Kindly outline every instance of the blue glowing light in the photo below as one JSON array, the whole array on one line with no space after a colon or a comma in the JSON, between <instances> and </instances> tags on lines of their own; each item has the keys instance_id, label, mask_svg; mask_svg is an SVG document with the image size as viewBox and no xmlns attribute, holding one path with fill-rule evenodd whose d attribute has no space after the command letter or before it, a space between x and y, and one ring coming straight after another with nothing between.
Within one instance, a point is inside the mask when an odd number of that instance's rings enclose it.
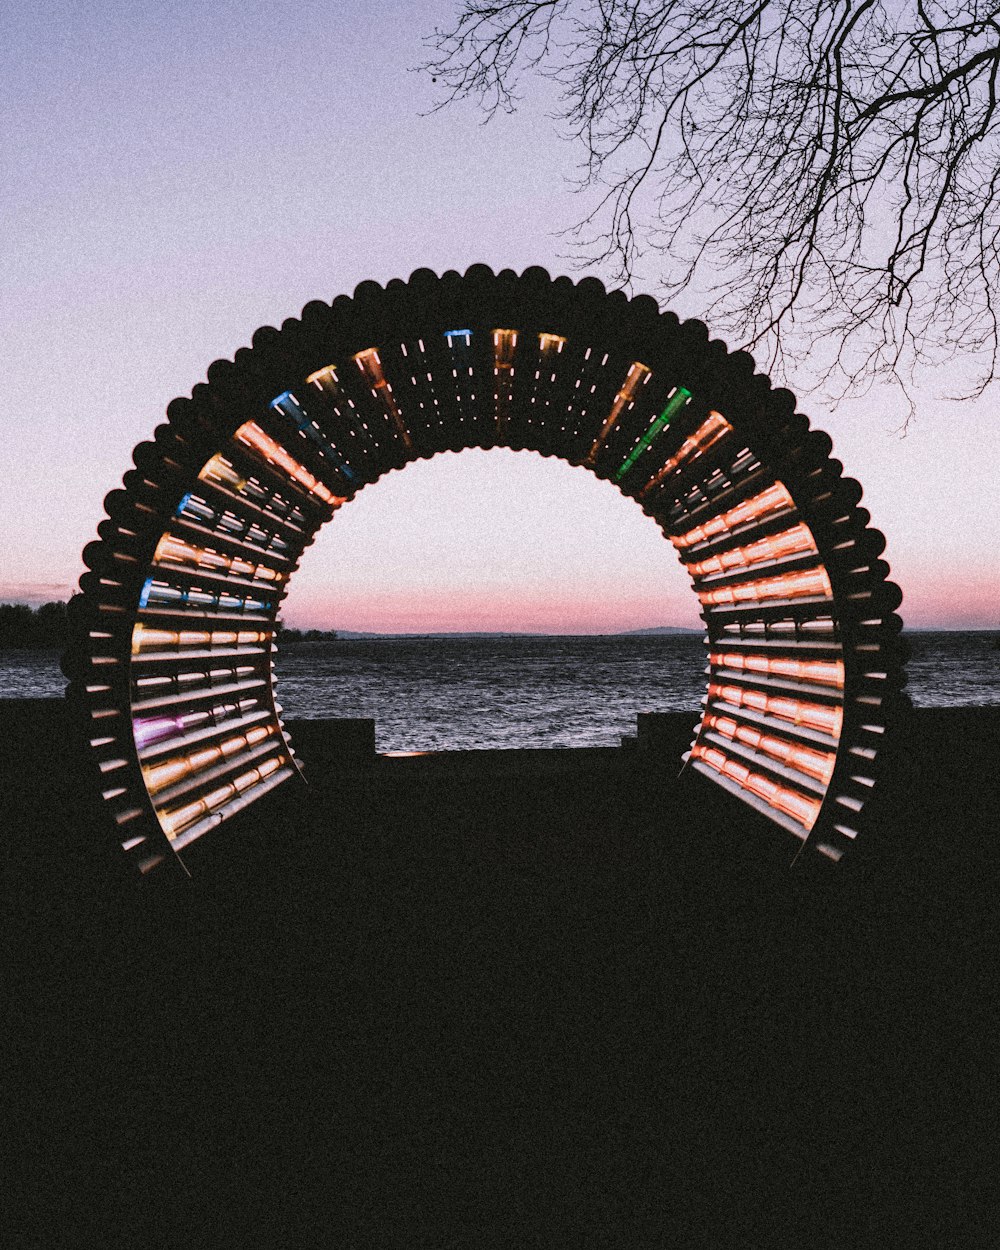
<instances>
[{"instance_id":1,"label":"blue glowing light","mask_svg":"<svg viewBox=\"0 0 1000 1250\"><path fill-rule=\"evenodd\" d=\"M337 471L349 482L355 481L355 474L346 464L331 443L324 437L315 424L311 421L302 407L291 391L285 391L269 403L271 408L292 420L301 433L319 447L325 458L329 459Z\"/></svg>"},{"instance_id":2,"label":"blue glowing light","mask_svg":"<svg viewBox=\"0 0 1000 1250\"><path fill-rule=\"evenodd\" d=\"M307 419L303 410L290 390L287 390L271 401L270 407L290 417L298 424L304 424Z\"/></svg>"}]
</instances>

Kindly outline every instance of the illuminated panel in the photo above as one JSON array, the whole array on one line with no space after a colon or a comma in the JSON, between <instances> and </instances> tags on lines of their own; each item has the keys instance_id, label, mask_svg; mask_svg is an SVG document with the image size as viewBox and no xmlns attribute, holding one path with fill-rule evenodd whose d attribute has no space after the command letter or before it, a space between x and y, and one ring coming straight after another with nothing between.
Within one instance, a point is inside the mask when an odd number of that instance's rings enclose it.
<instances>
[{"instance_id":1,"label":"illuminated panel","mask_svg":"<svg viewBox=\"0 0 1000 1250\"><path fill-rule=\"evenodd\" d=\"M335 495L307 469L254 422L250 421L240 426L233 437L271 464L281 469L296 483L331 507L337 508L346 500Z\"/></svg>"},{"instance_id":2,"label":"illuminated panel","mask_svg":"<svg viewBox=\"0 0 1000 1250\"><path fill-rule=\"evenodd\" d=\"M171 524L156 545L139 597L131 641L131 720L141 779L160 829L177 851L296 773L278 721L271 686L270 660L274 618L289 573L279 565L288 564L293 535L300 545L312 525L301 506L237 467L220 451L201 467L197 479L233 503L221 505L188 492L176 507ZM307 468L254 422L244 422L233 437L330 509L340 502ZM237 619L259 624L257 628L240 628ZM192 530L196 527L206 537L195 542Z\"/></svg>"},{"instance_id":3,"label":"illuminated panel","mask_svg":"<svg viewBox=\"0 0 1000 1250\"><path fill-rule=\"evenodd\" d=\"M291 775L291 769L278 758L271 757L216 786L204 794L173 807L159 808L161 825L171 842L181 848L220 823L226 814L231 814L237 809L234 801L249 800L252 795L262 797L266 782L270 779L272 786L266 786L267 791L280 780Z\"/></svg>"},{"instance_id":4,"label":"illuminated panel","mask_svg":"<svg viewBox=\"0 0 1000 1250\"><path fill-rule=\"evenodd\" d=\"M752 769L738 760L734 759L721 750L698 742L692 748L691 759L703 762L728 780L802 827L799 837L805 837L818 817L822 804L820 799L803 793Z\"/></svg>"},{"instance_id":5,"label":"illuminated panel","mask_svg":"<svg viewBox=\"0 0 1000 1250\"><path fill-rule=\"evenodd\" d=\"M760 493L707 521L671 538L674 545L681 550L722 537L755 521L759 523L781 514L795 511L795 505L786 488L780 483L776 483Z\"/></svg>"},{"instance_id":6,"label":"illuminated panel","mask_svg":"<svg viewBox=\"0 0 1000 1250\"><path fill-rule=\"evenodd\" d=\"M515 354L518 338L518 331L509 329L495 329L493 333L495 360L495 368L497 372L504 371L513 371Z\"/></svg>"},{"instance_id":7,"label":"illuminated panel","mask_svg":"<svg viewBox=\"0 0 1000 1250\"><path fill-rule=\"evenodd\" d=\"M338 451L323 433L318 424L309 417L291 391L286 391L271 401L270 407L293 422L296 428L319 448L322 455L329 461L333 468L349 482L355 481L355 475ZM328 376L331 386L336 388L336 378L335 371L332 366L308 376L307 383ZM320 383L317 389L324 390L324 386Z\"/></svg>"},{"instance_id":8,"label":"illuminated panel","mask_svg":"<svg viewBox=\"0 0 1000 1250\"><path fill-rule=\"evenodd\" d=\"M132 655L145 656L151 653L178 652L194 649L216 653L233 648L248 649L269 648L272 637L271 630L224 630L164 629L137 623L132 633Z\"/></svg>"},{"instance_id":9,"label":"illuminated panel","mask_svg":"<svg viewBox=\"0 0 1000 1250\"><path fill-rule=\"evenodd\" d=\"M198 475L198 480L212 484L261 508L267 510L270 503L269 492L260 484L252 481L246 476L238 471L229 459L221 453L217 453L206 464ZM285 518L280 507L277 513Z\"/></svg>"},{"instance_id":10,"label":"illuminated panel","mask_svg":"<svg viewBox=\"0 0 1000 1250\"><path fill-rule=\"evenodd\" d=\"M611 410L591 446L585 461L586 465L593 466L601 448L622 414L634 400L639 387L647 383L651 375L651 370L641 362L635 361L631 365L624 381L614 400Z\"/></svg>"},{"instance_id":11,"label":"illuminated panel","mask_svg":"<svg viewBox=\"0 0 1000 1250\"><path fill-rule=\"evenodd\" d=\"M271 639L269 631L157 631L139 623L133 633L134 664L142 664L132 675L132 715L133 733L144 783L159 824L172 843L184 834L185 845L251 800L286 777L293 775L293 766L274 715L270 683L270 648L260 644ZM193 667L176 670L170 649L175 640L194 645L181 646L172 654ZM220 663L216 642L227 655L246 658L247 663Z\"/></svg>"},{"instance_id":12,"label":"illuminated panel","mask_svg":"<svg viewBox=\"0 0 1000 1250\"><path fill-rule=\"evenodd\" d=\"M748 708L760 713L839 739L843 724L843 706L832 706L781 695L769 694L759 690L722 684L711 680L708 687L708 697L710 701L716 699L738 708Z\"/></svg>"},{"instance_id":13,"label":"illuminated panel","mask_svg":"<svg viewBox=\"0 0 1000 1250\"><path fill-rule=\"evenodd\" d=\"M221 538L240 543L248 549L285 560L293 547L287 538L252 515L241 515L229 508L215 505L192 491L184 495L177 508L174 520L187 531L205 535L217 535ZM262 507L269 522L274 514L270 502L267 507ZM294 529L297 522L287 517L286 524Z\"/></svg>"},{"instance_id":14,"label":"illuminated panel","mask_svg":"<svg viewBox=\"0 0 1000 1250\"><path fill-rule=\"evenodd\" d=\"M733 718L708 712L704 720L704 728L743 744L828 785L837 759L835 752L821 751L742 723Z\"/></svg>"},{"instance_id":15,"label":"illuminated panel","mask_svg":"<svg viewBox=\"0 0 1000 1250\"><path fill-rule=\"evenodd\" d=\"M283 584L287 579L287 573L280 572L263 563L240 556L225 554L207 547L195 545L173 534L165 534L157 546L153 559L153 564L211 573L243 580Z\"/></svg>"},{"instance_id":16,"label":"illuminated panel","mask_svg":"<svg viewBox=\"0 0 1000 1250\"><path fill-rule=\"evenodd\" d=\"M537 338L537 356L533 376L530 380L528 400L524 417L526 427L531 430L541 430L547 426L554 412L553 405L558 405L560 417L565 408L556 402L557 382L564 362L563 357L567 342L565 336L543 331Z\"/></svg>"},{"instance_id":17,"label":"illuminated panel","mask_svg":"<svg viewBox=\"0 0 1000 1250\"><path fill-rule=\"evenodd\" d=\"M279 552L290 551L289 544L279 537L279 532L297 538L309 527L309 518L294 499L266 486L255 476L248 476L237 470L228 458L219 453L208 462L198 475L198 480L216 488L228 500L221 506L211 502L209 498L190 492L182 499L176 514L178 518L199 522L203 528L227 535L237 535L240 540L254 546L260 546L259 540L248 538L255 526L262 526L271 537L269 545Z\"/></svg>"},{"instance_id":18,"label":"illuminated panel","mask_svg":"<svg viewBox=\"0 0 1000 1250\"><path fill-rule=\"evenodd\" d=\"M133 716L133 728L140 761L165 747L171 752L185 744L190 744L217 735L220 730L228 732L245 724L264 720L269 714L266 702L259 697L215 703L211 706L171 715Z\"/></svg>"},{"instance_id":19,"label":"illuminated panel","mask_svg":"<svg viewBox=\"0 0 1000 1250\"><path fill-rule=\"evenodd\" d=\"M322 394L335 399L340 395L340 387L336 365L328 365L306 376L306 383Z\"/></svg>"},{"instance_id":20,"label":"illuminated panel","mask_svg":"<svg viewBox=\"0 0 1000 1250\"><path fill-rule=\"evenodd\" d=\"M148 791L154 794L168 787L174 787L213 766L223 763L230 757L262 744L275 735L274 725L262 725L247 729L244 733L228 736L218 742L209 744L146 766L142 769Z\"/></svg>"},{"instance_id":21,"label":"illuminated panel","mask_svg":"<svg viewBox=\"0 0 1000 1250\"><path fill-rule=\"evenodd\" d=\"M684 535L675 543L682 552L698 544L730 538L734 528L747 537L745 544L724 548L686 565L714 636L709 653L709 701L691 757L695 765L715 771L732 791L765 810L777 813L788 828L805 836L816 821L824 795L815 791L832 783L844 721L843 696L846 672L842 657L821 659L793 654L802 643L815 647L820 635L792 622L793 631L771 630L761 621L762 635L736 628L749 649L723 648L711 613L736 608L749 615L752 630L754 611L780 603L821 603L820 612L827 615L833 591L810 529L798 518L787 488L777 483ZM787 723L796 732L824 736L834 749L788 737L768 724L752 723L755 716ZM813 562L813 566L763 578L756 576L762 567L789 560ZM785 529L754 538L760 526L785 519ZM826 646L838 647L829 617L821 622ZM753 638L785 650L771 655L754 649ZM838 700L833 706L802 696L818 693ZM729 711L719 711L716 700L728 705ZM730 684L734 676L746 685Z\"/></svg>"},{"instance_id":22,"label":"illuminated panel","mask_svg":"<svg viewBox=\"0 0 1000 1250\"><path fill-rule=\"evenodd\" d=\"M173 716L143 717L133 717L133 727L135 742L141 754L144 750L163 742L182 738L190 730L198 729L213 723L211 711L206 709Z\"/></svg>"},{"instance_id":23,"label":"illuminated panel","mask_svg":"<svg viewBox=\"0 0 1000 1250\"><path fill-rule=\"evenodd\" d=\"M639 495L641 499L678 469L702 455L732 431L732 425L720 414L713 411L691 436L686 439L676 453L668 459L665 463L643 488Z\"/></svg>"},{"instance_id":24,"label":"illuminated panel","mask_svg":"<svg viewBox=\"0 0 1000 1250\"><path fill-rule=\"evenodd\" d=\"M357 353L354 358L373 395L378 401L384 412L399 433L406 448L412 451L412 440L394 397L391 386L385 376L378 350L373 347Z\"/></svg>"},{"instance_id":25,"label":"illuminated panel","mask_svg":"<svg viewBox=\"0 0 1000 1250\"><path fill-rule=\"evenodd\" d=\"M443 336L449 352L446 367L450 363L451 383L447 383L439 390L444 401L441 426L445 445L454 448L474 424L476 380L473 367L472 330L467 327L445 331ZM448 411L453 402L454 408L453 417Z\"/></svg>"},{"instance_id":26,"label":"illuminated panel","mask_svg":"<svg viewBox=\"0 0 1000 1250\"><path fill-rule=\"evenodd\" d=\"M675 415L687 404L691 397L691 392L683 388L676 388L672 393L666 406L659 416L653 421L616 473L616 481L620 481L634 465L641 455L668 426Z\"/></svg>"},{"instance_id":27,"label":"illuminated panel","mask_svg":"<svg viewBox=\"0 0 1000 1250\"><path fill-rule=\"evenodd\" d=\"M744 547L738 547L687 565L688 572L694 577L703 577L734 572L799 554L816 552L815 544L809 529L801 523L781 533L758 540Z\"/></svg>"},{"instance_id":28,"label":"illuminated panel","mask_svg":"<svg viewBox=\"0 0 1000 1250\"><path fill-rule=\"evenodd\" d=\"M163 578L151 576L144 581L139 600L139 609L161 608L176 611L192 609L202 612L233 612L241 615L267 613L272 605L272 601L221 589L205 589L194 586L180 586Z\"/></svg>"},{"instance_id":29,"label":"illuminated panel","mask_svg":"<svg viewBox=\"0 0 1000 1250\"><path fill-rule=\"evenodd\" d=\"M823 567L710 589L695 589L699 599L705 606L732 605L760 602L767 600L786 600L817 597L828 598L833 594L828 574Z\"/></svg>"},{"instance_id":30,"label":"illuminated panel","mask_svg":"<svg viewBox=\"0 0 1000 1250\"><path fill-rule=\"evenodd\" d=\"M518 331L509 329L494 329L493 334L496 418L497 434L502 434L509 416L513 388L514 360L518 338Z\"/></svg>"},{"instance_id":31,"label":"illuminated panel","mask_svg":"<svg viewBox=\"0 0 1000 1250\"><path fill-rule=\"evenodd\" d=\"M367 463L375 448L374 440L353 399L343 388L337 364L330 364L310 373L304 381L310 388L309 397L336 432L336 449L341 458L350 466L353 487L357 488L366 480L370 480L366 471Z\"/></svg>"},{"instance_id":32,"label":"illuminated panel","mask_svg":"<svg viewBox=\"0 0 1000 1250\"><path fill-rule=\"evenodd\" d=\"M713 652L709 653L709 662L713 666L770 676L777 676L843 689L845 673L843 660L829 661L768 656L735 652Z\"/></svg>"}]
</instances>

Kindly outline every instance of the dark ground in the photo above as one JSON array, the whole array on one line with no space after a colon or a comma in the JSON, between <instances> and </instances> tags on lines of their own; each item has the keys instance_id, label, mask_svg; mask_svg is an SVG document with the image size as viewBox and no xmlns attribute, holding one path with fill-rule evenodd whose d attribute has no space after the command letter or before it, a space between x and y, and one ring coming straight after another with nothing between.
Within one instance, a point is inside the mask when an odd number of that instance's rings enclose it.
<instances>
[{"instance_id":1,"label":"dark ground","mask_svg":"<svg viewBox=\"0 0 1000 1250\"><path fill-rule=\"evenodd\" d=\"M120 883L97 848L112 840L82 805L59 704L2 705L6 952L4 1097L13 1165L2 1190L24 1232L3 1244L25 1246L603 1247L992 1247L997 1245L997 864L1000 710L917 711L901 734L875 826L854 860L826 873L789 871L786 841L697 777L672 780L695 717L678 717L667 765L617 751L494 753L383 762L351 779L329 768L321 721L291 727L315 783L310 795L278 792L266 811L191 848L192 881Z\"/></svg>"}]
</instances>

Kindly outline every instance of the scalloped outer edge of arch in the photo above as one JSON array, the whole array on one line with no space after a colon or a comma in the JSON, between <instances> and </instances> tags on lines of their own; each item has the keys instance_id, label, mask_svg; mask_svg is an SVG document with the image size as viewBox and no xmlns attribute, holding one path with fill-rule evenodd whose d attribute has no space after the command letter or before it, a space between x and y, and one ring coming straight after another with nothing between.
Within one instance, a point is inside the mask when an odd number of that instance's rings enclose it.
<instances>
[{"instance_id":1,"label":"scalloped outer edge of arch","mask_svg":"<svg viewBox=\"0 0 1000 1250\"><path fill-rule=\"evenodd\" d=\"M273 693L273 634L287 583L319 528L363 486L415 460L472 447L528 449L586 467L636 501L677 547L701 604L708 645L707 689L687 767L719 784L794 836L795 853L837 862L855 843L883 761L886 730L906 697L899 589L889 580L882 534L870 528L857 481L844 477L827 435L811 429L790 392L773 388L746 353L730 353L697 321L681 322L646 295L630 299L588 277L577 283L533 267L520 275L474 266L463 275L417 270L407 282L362 283L351 297L307 304L300 319L258 330L233 361L216 361L189 398L173 400L152 441L141 443L84 557L88 568L70 605L71 639L63 660L70 702L118 843L141 873L182 861L184 847L300 772Z\"/></svg>"}]
</instances>

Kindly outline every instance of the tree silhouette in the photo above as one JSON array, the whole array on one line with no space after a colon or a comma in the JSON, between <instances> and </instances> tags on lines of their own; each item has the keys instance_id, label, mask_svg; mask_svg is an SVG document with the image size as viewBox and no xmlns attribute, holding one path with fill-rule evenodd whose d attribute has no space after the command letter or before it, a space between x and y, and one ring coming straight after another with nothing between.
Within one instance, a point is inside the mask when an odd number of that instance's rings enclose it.
<instances>
[{"instance_id":1,"label":"tree silhouette","mask_svg":"<svg viewBox=\"0 0 1000 1250\"><path fill-rule=\"evenodd\" d=\"M907 388L916 367L961 360L961 380L950 390L978 394L997 377L1000 238L1000 162L997 143L997 78L1000 67L1000 0L728 0L462 0L453 25L434 31L428 68L446 91L439 105L472 96L491 114L517 106L520 75L530 71L553 78L561 89L562 120L585 154L580 186L592 194L589 210L573 231L578 260L609 265L614 281L629 283L642 253L654 254L666 297L695 286L714 325L778 369L808 355L813 375L834 392L888 377Z\"/></svg>"},{"instance_id":2,"label":"tree silhouette","mask_svg":"<svg viewBox=\"0 0 1000 1250\"><path fill-rule=\"evenodd\" d=\"M67 608L65 602L49 602L34 610L23 604L0 604L0 648L61 648L65 646L67 635L66 616Z\"/></svg>"}]
</instances>

